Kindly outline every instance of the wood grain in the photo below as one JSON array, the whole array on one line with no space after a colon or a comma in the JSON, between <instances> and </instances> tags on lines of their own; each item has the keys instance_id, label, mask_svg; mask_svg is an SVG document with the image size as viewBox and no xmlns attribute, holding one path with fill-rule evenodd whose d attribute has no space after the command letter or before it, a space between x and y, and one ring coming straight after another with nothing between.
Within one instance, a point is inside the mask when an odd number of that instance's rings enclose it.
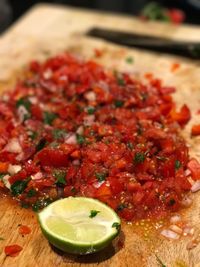
<instances>
[{"instance_id":1,"label":"wood grain","mask_svg":"<svg viewBox=\"0 0 200 267\"><path fill-rule=\"evenodd\" d=\"M27 62L33 58L44 59L49 56L65 50L81 55L85 58L92 58L106 67L130 72L135 76L141 76L147 72L151 72L162 79L166 85L175 85L178 91L173 95L178 105L184 103L188 104L193 113L193 118L182 133L190 145L190 155L200 158L200 137L190 139L190 130L192 123L200 121L200 117L196 113L200 105L200 70L199 63L168 56L151 54L137 50L131 50L80 36L80 31L84 31L91 25L99 23L114 27L117 21L122 28L139 30L145 32L148 26L132 18L112 17L102 14L95 14L57 7L39 6L0 39L0 55L2 59L0 63L0 86L2 90L9 90L16 77L20 76L19 70L24 68ZM0 267L44 267L84 266L139 267L153 267L160 266L156 259L157 254L167 267L179 267L183 266L194 267L200 266L200 245L189 252L186 247L190 239L186 237L176 242L168 241L160 237L158 233L152 230L147 237L144 235L143 226L135 224L131 225L124 223L120 237L110 246L98 254L87 256L72 256L55 251L48 243L42 235L37 223L36 216L33 212L20 207L12 200L1 196L0 201L0 237L4 238L0 243ZM165 34L170 37L177 36L182 39L185 32L191 39L200 38L199 29L187 27L179 28L167 25L153 24L147 25L154 25L154 34L162 35L165 28ZM193 206L182 214L183 218L195 227L195 234L199 236L200 226L200 193L195 193ZM16 243L23 246L23 250L17 258L6 257L3 251L5 245ZM18 224L24 224L30 226L32 230L31 234L23 237L18 232ZM95 58L94 51L95 47L104 51L102 58ZM172 73L171 68L173 63L180 63L180 68ZM133 56L134 64L127 64L125 60L126 56ZM69 36L68 32L79 32L73 37ZM39 28L40 18L45 21ZM77 23L77 16L82 20L81 27L79 21ZM119 245L119 241L125 244L123 248ZM152 226L148 221L146 227ZM68 21L68 30L65 29Z\"/></svg>"}]
</instances>

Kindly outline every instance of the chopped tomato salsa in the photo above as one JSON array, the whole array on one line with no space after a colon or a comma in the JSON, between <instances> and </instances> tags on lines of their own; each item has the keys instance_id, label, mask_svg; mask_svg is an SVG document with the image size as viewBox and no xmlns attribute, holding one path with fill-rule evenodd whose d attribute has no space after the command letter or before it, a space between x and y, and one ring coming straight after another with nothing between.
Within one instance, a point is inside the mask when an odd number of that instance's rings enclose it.
<instances>
[{"instance_id":1,"label":"chopped tomato salsa","mask_svg":"<svg viewBox=\"0 0 200 267\"><path fill-rule=\"evenodd\" d=\"M34 61L30 65L26 78L18 83L12 92L4 94L0 102L0 166L1 178L5 187L9 188L12 195L20 202L23 207L32 207L36 212L57 198L72 196L86 196L96 198L106 203L116 210L121 217L127 220L134 220L153 216L162 217L181 208L184 195L190 190L191 186L185 173L189 160L188 149L184 140L179 134L180 130L190 119L190 109L185 104L178 112L171 95L176 89L163 86L161 80L152 78L147 85L125 73L105 69L93 61L85 61L69 54L64 54L50 59L43 63ZM195 170L196 162L190 162L188 166L191 170L194 179L196 179ZM20 231L27 232L23 226Z\"/></svg>"},{"instance_id":2,"label":"chopped tomato salsa","mask_svg":"<svg viewBox=\"0 0 200 267\"><path fill-rule=\"evenodd\" d=\"M31 231L30 227L29 227L25 225L20 225L18 231L19 229L19 233L22 235L26 235L31 233Z\"/></svg>"},{"instance_id":3,"label":"chopped tomato salsa","mask_svg":"<svg viewBox=\"0 0 200 267\"><path fill-rule=\"evenodd\" d=\"M18 255L23 248L20 246L16 244L12 245L10 245L5 247L4 251L7 256L9 256L13 257L18 256Z\"/></svg>"}]
</instances>

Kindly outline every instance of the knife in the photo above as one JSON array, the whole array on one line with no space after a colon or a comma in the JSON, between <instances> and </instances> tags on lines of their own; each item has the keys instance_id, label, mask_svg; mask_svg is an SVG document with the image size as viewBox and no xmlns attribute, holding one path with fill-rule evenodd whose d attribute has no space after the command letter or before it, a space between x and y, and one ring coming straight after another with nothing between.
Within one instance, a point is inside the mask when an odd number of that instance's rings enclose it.
<instances>
[{"instance_id":1,"label":"knife","mask_svg":"<svg viewBox=\"0 0 200 267\"><path fill-rule=\"evenodd\" d=\"M94 27L87 32L86 35L89 36L103 39L111 42L130 47L135 47L165 53L173 54L181 56L188 57L194 59L200 59L200 43L196 42L178 41L172 40L165 38L153 37L146 35L135 34L133 33L115 30Z\"/></svg>"}]
</instances>

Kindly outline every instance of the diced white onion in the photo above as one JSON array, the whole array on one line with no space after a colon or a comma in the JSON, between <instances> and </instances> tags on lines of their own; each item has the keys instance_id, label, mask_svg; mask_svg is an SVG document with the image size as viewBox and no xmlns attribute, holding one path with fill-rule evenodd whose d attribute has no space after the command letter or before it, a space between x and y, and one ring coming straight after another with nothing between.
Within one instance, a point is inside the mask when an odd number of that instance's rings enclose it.
<instances>
[{"instance_id":1,"label":"diced white onion","mask_svg":"<svg viewBox=\"0 0 200 267\"><path fill-rule=\"evenodd\" d=\"M53 74L51 69L47 69L43 74L43 77L46 79L50 79L52 77L52 73Z\"/></svg>"},{"instance_id":2,"label":"diced white onion","mask_svg":"<svg viewBox=\"0 0 200 267\"><path fill-rule=\"evenodd\" d=\"M66 138L65 141L66 144L77 144L77 139L75 134L72 134Z\"/></svg>"},{"instance_id":3,"label":"diced white onion","mask_svg":"<svg viewBox=\"0 0 200 267\"><path fill-rule=\"evenodd\" d=\"M177 214L177 215L172 216L170 219L170 223L174 224L181 221L181 216Z\"/></svg>"},{"instance_id":4,"label":"diced white onion","mask_svg":"<svg viewBox=\"0 0 200 267\"><path fill-rule=\"evenodd\" d=\"M189 226L185 226L183 230L183 234L184 236L189 235L193 235L194 233L194 228L193 228Z\"/></svg>"},{"instance_id":5,"label":"diced white onion","mask_svg":"<svg viewBox=\"0 0 200 267\"><path fill-rule=\"evenodd\" d=\"M35 173L37 174L31 175L32 180L38 180L42 178L43 174L40 172Z\"/></svg>"},{"instance_id":6,"label":"diced white onion","mask_svg":"<svg viewBox=\"0 0 200 267\"><path fill-rule=\"evenodd\" d=\"M101 181L103 182L97 182L93 183L93 185L95 188L99 188L105 181Z\"/></svg>"},{"instance_id":7,"label":"diced white onion","mask_svg":"<svg viewBox=\"0 0 200 267\"><path fill-rule=\"evenodd\" d=\"M191 171L188 169L185 170L185 175L188 176L190 176L191 175Z\"/></svg>"},{"instance_id":8,"label":"diced white onion","mask_svg":"<svg viewBox=\"0 0 200 267\"><path fill-rule=\"evenodd\" d=\"M74 164L72 165L79 166L80 165L80 161L77 159L72 162Z\"/></svg>"},{"instance_id":9,"label":"diced white onion","mask_svg":"<svg viewBox=\"0 0 200 267\"><path fill-rule=\"evenodd\" d=\"M19 119L20 122L23 122L24 120L25 115L28 115L28 111L27 110L24 106L20 105L17 110L17 112Z\"/></svg>"},{"instance_id":10,"label":"diced white onion","mask_svg":"<svg viewBox=\"0 0 200 267\"><path fill-rule=\"evenodd\" d=\"M85 92L84 97L89 101L95 101L96 100L96 96L95 92L91 91L86 93Z\"/></svg>"},{"instance_id":11,"label":"diced white onion","mask_svg":"<svg viewBox=\"0 0 200 267\"><path fill-rule=\"evenodd\" d=\"M184 196L181 202L183 206L188 207L190 207L192 203L192 199L188 196Z\"/></svg>"},{"instance_id":12,"label":"diced white onion","mask_svg":"<svg viewBox=\"0 0 200 267\"><path fill-rule=\"evenodd\" d=\"M190 250L196 247L199 243L195 238L194 240L192 240L188 243L186 247L188 251L189 250Z\"/></svg>"},{"instance_id":13,"label":"diced white onion","mask_svg":"<svg viewBox=\"0 0 200 267\"><path fill-rule=\"evenodd\" d=\"M165 230L162 230L160 234L165 237L169 239L175 239L173 240L178 239L179 239L180 235L171 230L167 229L163 229Z\"/></svg>"},{"instance_id":14,"label":"diced white onion","mask_svg":"<svg viewBox=\"0 0 200 267\"><path fill-rule=\"evenodd\" d=\"M9 190L11 186L11 185L8 179L10 178L10 175L5 175L2 179L3 182L6 188L7 187Z\"/></svg>"},{"instance_id":15,"label":"diced white onion","mask_svg":"<svg viewBox=\"0 0 200 267\"><path fill-rule=\"evenodd\" d=\"M191 190L193 193L199 191L200 189L200 180L199 180L195 182L192 186Z\"/></svg>"},{"instance_id":16,"label":"diced white onion","mask_svg":"<svg viewBox=\"0 0 200 267\"><path fill-rule=\"evenodd\" d=\"M91 126L93 123L95 119L95 115L87 115L89 116L85 116L84 119L84 125L89 126Z\"/></svg>"},{"instance_id":17,"label":"diced white onion","mask_svg":"<svg viewBox=\"0 0 200 267\"><path fill-rule=\"evenodd\" d=\"M12 153L18 153L18 154L22 152L22 149L20 144L17 138L12 138L5 147L4 150L9 152Z\"/></svg>"},{"instance_id":18,"label":"diced white onion","mask_svg":"<svg viewBox=\"0 0 200 267\"><path fill-rule=\"evenodd\" d=\"M81 126L77 129L76 133L82 135L84 130L83 126Z\"/></svg>"},{"instance_id":19,"label":"diced white onion","mask_svg":"<svg viewBox=\"0 0 200 267\"><path fill-rule=\"evenodd\" d=\"M181 228L174 224L172 226L171 224L169 228L171 228L169 229L176 233L181 235L183 231Z\"/></svg>"},{"instance_id":20,"label":"diced white onion","mask_svg":"<svg viewBox=\"0 0 200 267\"><path fill-rule=\"evenodd\" d=\"M16 174L17 173L22 169L20 165L15 165L9 164L8 169L9 174L12 175Z\"/></svg>"}]
</instances>

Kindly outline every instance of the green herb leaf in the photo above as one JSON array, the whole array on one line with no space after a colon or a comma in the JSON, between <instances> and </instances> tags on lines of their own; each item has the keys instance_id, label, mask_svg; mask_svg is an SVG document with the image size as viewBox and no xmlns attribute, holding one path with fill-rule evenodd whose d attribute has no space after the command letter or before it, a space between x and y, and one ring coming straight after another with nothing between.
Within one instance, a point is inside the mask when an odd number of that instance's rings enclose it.
<instances>
[{"instance_id":1,"label":"green herb leaf","mask_svg":"<svg viewBox=\"0 0 200 267\"><path fill-rule=\"evenodd\" d=\"M35 140L37 138L38 134L36 131L29 131L29 138L30 136L31 140Z\"/></svg>"},{"instance_id":2,"label":"green herb leaf","mask_svg":"<svg viewBox=\"0 0 200 267\"><path fill-rule=\"evenodd\" d=\"M7 174L5 173L1 173L0 176L0 180L3 180L3 177Z\"/></svg>"},{"instance_id":3,"label":"green herb leaf","mask_svg":"<svg viewBox=\"0 0 200 267\"><path fill-rule=\"evenodd\" d=\"M112 225L112 228L116 228L118 231L120 228L120 223L116 222L115 221Z\"/></svg>"},{"instance_id":4,"label":"green herb leaf","mask_svg":"<svg viewBox=\"0 0 200 267\"><path fill-rule=\"evenodd\" d=\"M53 129L52 132L54 139L60 139L65 137L67 132L65 131L67 130L61 129Z\"/></svg>"},{"instance_id":5,"label":"green herb leaf","mask_svg":"<svg viewBox=\"0 0 200 267\"><path fill-rule=\"evenodd\" d=\"M116 108L117 107L122 107L124 105L124 101L120 100L116 100L114 104Z\"/></svg>"},{"instance_id":6,"label":"green herb leaf","mask_svg":"<svg viewBox=\"0 0 200 267\"><path fill-rule=\"evenodd\" d=\"M130 142L129 143L128 141L127 146L131 151L133 148L133 144Z\"/></svg>"},{"instance_id":7,"label":"green herb leaf","mask_svg":"<svg viewBox=\"0 0 200 267\"><path fill-rule=\"evenodd\" d=\"M117 208L118 211L121 211L125 208L127 208L127 205L123 203L121 204L119 204Z\"/></svg>"},{"instance_id":8,"label":"green herb leaf","mask_svg":"<svg viewBox=\"0 0 200 267\"><path fill-rule=\"evenodd\" d=\"M95 217L99 212L100 214L100 211L95 210L91 210L90 213L89 217L91 218Z\"/></svg>"},{"instance_id":9,"label":"green herb leaf","mask_svg":"<svg viewBox=\"0 0 200 267\"><path fill-rule=\"evenodd\" d=\"M34 196L38 193L37 192L36 190L32 188L32 189L29 190L27 194L28 199L29 198Z\"/></svg>"},{"instance_id":10,"label":"green herb leaf","mask_svg":"<svg viewBox=\"0 0 200 267\"><path fill-rule=\"evenodd\" d=\"M54 112L49 112L45 111L43 116L44 118L44 123L47 124L52 125L53 121L58 117L57 114L53 113Z\"/></svg>"},{"instance_id":11,"label":"green herb leaf","mask_svg":"<svg viewBox=\"0 0 200 267\"><path fill-rule=\"evenodd\" d=\"M20 204L22 208L28 209L30 206L29 204L25 202L21 202Z\"/></svg>"},{"instance_id":12,"label":"green herb leaf","mask_svg":"<svg viewBox=\"0 0 200 267\"><path fill-rule=\"evenodd\" d=\"M24 106L28 112L29 110L30 112L31 103L28 98L23 97L21 98L16 102L16 106L17 108L21 106Z\"/></svg>"},{"instance_id":13,"label":"green herb leaf","mask_svg":"<svg viewBox=\"0 0 200 267\"><path fill-rule=\"evenodd\" d=\"M178 160L176 160L175 163L175 169L178 170L182 165L180 161Z\"/></svg>"},{"instance_id":14,"label":"green herb leaf","mask_svg":"<svg viewBox=\"0 0 200 267\"><path fill-rule=\"evenodd\" d=\"M95 108L93 107L88 107L87 109L87 113L91 115L95 113Z\"/></svg>"},{"instance_id":15,"label":"green herb leaf","mask_svg":"<svg viewBox=\"0 0 200 267\"><path fill-rule=\"evenodd\" d=\"M51 203L52 203L52 200L49 198L45 198L47 199L41 199L36 201L32 206L33 211L37 212L41 209L47 206Z\"/></svg>"},{"instance_id":16,"label":"green herb leaf","mask_svg":"<svg viewBox=\"0 0 200 267\"><path fill-rule=\"evenodd\" d=\"M66 171L62 170L56 170L53 172L53 176L58 180L56 180L56 184L61 185L65 185L66 183L66 178L65 180L66 176Z\"/></svg>"},{"instance_id":17,"label":"green herb leaf","mask_svg":"<svg viewBox=\"0 0 200 267\"><path fill-rule=\"evenodd\" d=\"M161 260L157 255L155 255L157 260L161 267L167 267Z\"/></svg>"},{"instance_id":18,"label":"green herb leaf","mask_svg":"<svg viewBox=\"0 0 200 267\"><path fill-rule=\"evenodd\" d=\"M145 154L142 152L136 152L134 159L134 162L137 164L143 163L145 159Z\"/></svg>"},{"instance_id":19,"label":"green herb leaf","mask_svg":"<svg viewBox=\"0 0 200 267\"><path fill-rule=\"evenodd\" d=\"M36 150L37 152L43 149L47 143L47 142L43 137L36 146Z\"/></svg>"},{"instance_id":20,"label":"green herb leaf","mask_svg":"<svg viewBox=\"0 0 200 267\"><path fill-rule=\"evenodd\" d=\"M76 134L77 143L81 145L85 143L85 137L79 134Z\"/></svg>"},{"instance_id":21,"label":"green herb leaf","mask_svg":"<svg viewBox=\"0 0 200 267\"><path fill-rule=\"evenodd\" d=\"M126 58L126 62L129 64L132 64L134 61L133 57L130 56Z\"/></svg>"},{"instance_id":22,"label":"green herb leaf","mask_svg":"<svg viewBox=\"0 0 200 267\"><path fill-rule=\"evenodd\" d=\"M105 181L106 177L107 177L107 173L95 173L95 175L99 182Z\"/></svg>"},{"instance_id":23,"label":"green herb leaf","mask_svg":"<svg viewBox=\"0 0 200 267\"><path fill-rule=\"evenodd\" d=\"M23 193L26 188L28 184L31 179L32 178L28 178L25 180L19 180L15 182L11 185L11 192L13 196L16 196L22 193Z\"/></svg>"}]
</instances>

